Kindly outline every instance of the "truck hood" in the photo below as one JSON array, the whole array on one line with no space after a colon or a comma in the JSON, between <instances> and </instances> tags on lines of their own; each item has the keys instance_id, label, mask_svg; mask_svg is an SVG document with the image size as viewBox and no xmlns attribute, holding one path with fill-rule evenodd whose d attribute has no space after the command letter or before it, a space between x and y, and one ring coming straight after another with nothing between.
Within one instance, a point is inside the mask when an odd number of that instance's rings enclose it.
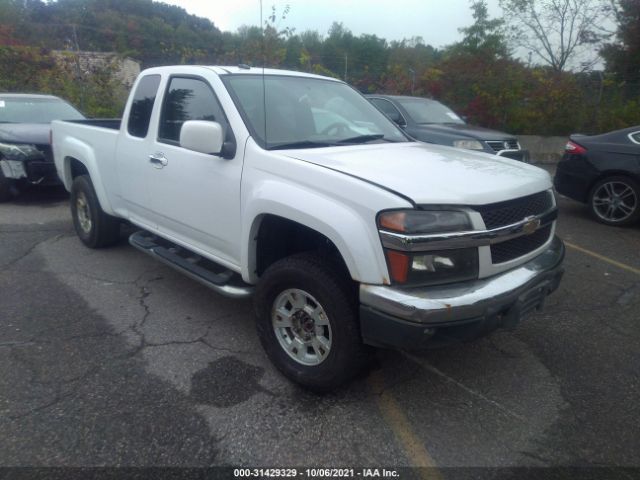
<instances>
[{"instance_id":1,"label":"truck hood","mask_svg":"<svg viewBox=\"0 0 640 480\"><path fill-rule=\"evenodd\" d=\"M7 123L0 123L0 142L18 143L44 145L49 143L49 134L51 127L49 123L43 124Z\"/></svg>"},{"instance_id":2,"label":"truck hood","mask_svg":"<svg viewBox=\"0 0 640 480\"><path fill-rule=\"evenodd\" d=\"M418 142L390 144L371 144L355 146L283 151L284 155L344 173L393 191L419 204L479 205L497 202L528 195L552 188L550 177L546 171L524 163L496 156L443 146L426 144Z\"/></svg>"}]
</instances>

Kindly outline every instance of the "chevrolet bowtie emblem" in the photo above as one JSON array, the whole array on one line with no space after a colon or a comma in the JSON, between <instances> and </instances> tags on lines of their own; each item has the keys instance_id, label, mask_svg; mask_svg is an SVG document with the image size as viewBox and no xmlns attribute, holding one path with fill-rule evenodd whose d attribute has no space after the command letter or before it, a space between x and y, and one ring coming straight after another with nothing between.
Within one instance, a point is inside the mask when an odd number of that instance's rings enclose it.
<instances>
[{"instance_id":1,"label":"chevrolet bowtie emblem","mask_svg":"<svg viewBox=\"0 0 640 480\"><path fill-rule=\"evenodd\" d=\"M524 219L526 223L522 226L522 231L525 235L529 235L535 232L539 228L540 224L540 219L533 217L528 217Z\"/></svg>"}]
</instances>

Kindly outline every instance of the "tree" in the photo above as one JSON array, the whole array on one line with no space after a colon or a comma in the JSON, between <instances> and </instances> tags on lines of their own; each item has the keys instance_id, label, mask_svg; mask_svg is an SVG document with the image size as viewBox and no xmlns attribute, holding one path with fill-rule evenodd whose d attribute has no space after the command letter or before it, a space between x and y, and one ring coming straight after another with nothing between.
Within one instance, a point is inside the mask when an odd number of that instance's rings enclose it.
<instances>
[{"instance_id":1,"label":"tree","mask_svg":"<svg viewBox=\"0 0 640 480\"><path fill-rule=\"evenodd\" d=\"M613 73L619 80L634 83L640 82L640 2L637 0L612 0L613 7L618 25L615 42L605 45L601 52L606 61L607 69Z\"/></svg>"},{"instance_id":2,"label":"tree","mask_svg":"<svg viewBox=\"0 0 640 480\"><path fill-rule=\"evenodd\" d=\"M504 28L504 19L490 19L486 2L485 0L473 0L471 6L473 13L474 23L467 27L458 29L460 33L464 34L462 41L452 47L463 52L473 55L479 54L496 58L507 58L509 54Z\"/></svg>"},{"instance_id":3,"label":"tree","mask_svg":"<svg viewBox=\"0 0 640 480\"><path fill-rule=\"evenodd\" d=\"M598 47L609 34L601 25L611 12L608 0L501 0L500 4L504 11L506 20L511 29L510 39L515 46L526 49L558 73L581 65L586 70L598 61Z\"/></svg>"}]
</instances>

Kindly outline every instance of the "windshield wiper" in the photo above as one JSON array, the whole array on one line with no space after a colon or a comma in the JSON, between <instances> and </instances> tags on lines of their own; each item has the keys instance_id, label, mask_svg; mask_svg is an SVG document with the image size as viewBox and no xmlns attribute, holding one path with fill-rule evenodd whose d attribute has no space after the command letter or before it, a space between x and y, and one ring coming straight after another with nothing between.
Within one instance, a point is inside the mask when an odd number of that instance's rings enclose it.
<instances>
[{"instance_id":1,"label":"windshield wiper","mask_svg":"<svg viewBox=\"0 0 640 480\"><path fill-rule=\"evenodd\" d=\"M319 148L324 147L335 146L335 143L319 142L306 140L288 143L276 144L268 147L269 150L287 149L306 148Z\"/></svg>"},{"instance_id":2,"label":"windshield wiper","mask_svg":"<svg viewBox=\"0 0 640 480\"><path fill-rule=\"evenodd\" d=\"M379 140L384 139L384 134L368 134L366 135L362 135L340 140L335 143L340 144L353 144L366 143L370 141ZM391 140L385 140L386 141L391 142Z\"/></svg>"}]
</instances>

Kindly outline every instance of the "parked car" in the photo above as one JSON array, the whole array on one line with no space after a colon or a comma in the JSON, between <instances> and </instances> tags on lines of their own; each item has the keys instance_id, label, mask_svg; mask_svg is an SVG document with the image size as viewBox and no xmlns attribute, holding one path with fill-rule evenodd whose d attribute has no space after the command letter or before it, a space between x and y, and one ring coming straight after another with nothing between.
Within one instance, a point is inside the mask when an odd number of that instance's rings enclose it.
<instances>
[{"instance_id":1,"label":"parked car","mask_svg":"<svg viewBox=\"0 0 640 480\"><path fill-rule=\"evenodd\" d=\"M480 151L506 157L525 162L529 162L529 152L522 149L516 137L506 133L467 124L464 120L448 107L437 101L419 97L384 95L366 95L369 100L407 133L412 137L420 141Z\"/></svg>"},{"instance_id":2,"label":"parked car","mask_svg":"<svg viewBox=\"0 0 640 480\"><path fill-rule=\"evenodd\" d=\"M290 379L314 390L328 390L353 377L366 363L370 346L414 349L479 337L501 327L514 327L522 316L538 308L560 282L565 246L554 234L557 212L549 173L530 165L468 151L414 141L345 82L304 73L236 67L172 66L143 70L133 88L121 122L99 125L86 121L53 121L53 149L57 169L71 195L71 213L78 238L89 248L105 247L118 241L120 221L127 220L139 228L128 240L134 246L222 294L238 298L253 295L259 338L270 359Z\"/></svg>"},{"instance_id":3,"label":"parked car","mask_svg":"<svg viewBox=\"0 0 640 480\"><path fill-rule=\"evenodd\" d=\"M640 218L640 125L629 128L594 136L580 135L572 135L565 148L565 152L557 167L554 182L556 190L561 194L588 205L592 215L598 221L608 225L629 225L637 222Z\"/></svg>"},{"instance_id":4,"label":"parked car","mask_svg":"<svg viewBox=\"0 0 640 480\"><path fill-rule=\"evenodd\" d=\"M0 201L8 201L24 184L53 184L60 183L56 173L50 143L50 121L58 119L76 120L85 118L78 110L60 98L47 95L23 94L0 94Z\"/></svg>"}]
</instances>

